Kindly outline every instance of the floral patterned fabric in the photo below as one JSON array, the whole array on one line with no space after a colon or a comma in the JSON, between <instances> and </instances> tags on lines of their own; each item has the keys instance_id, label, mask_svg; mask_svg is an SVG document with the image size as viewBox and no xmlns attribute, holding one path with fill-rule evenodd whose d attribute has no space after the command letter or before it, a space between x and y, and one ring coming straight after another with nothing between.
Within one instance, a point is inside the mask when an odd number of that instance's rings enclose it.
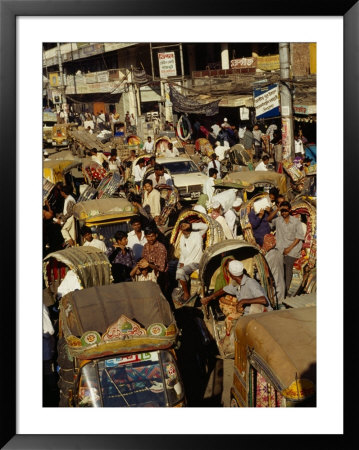
<instances>
[{"instance_id":1,"label":"floral patterned fabric","mask_svg":"<svg viewBox=\"0 0 359 450\"><path fill-rule=\"evenodd\" d=\"M282 400L283 398L281 394L277 391L274 388L259 372L255 371L255 376L254 374L256 386L255 397L255 404L252 406L259 407L281 407Z\"/></svg>"}]
</instances>

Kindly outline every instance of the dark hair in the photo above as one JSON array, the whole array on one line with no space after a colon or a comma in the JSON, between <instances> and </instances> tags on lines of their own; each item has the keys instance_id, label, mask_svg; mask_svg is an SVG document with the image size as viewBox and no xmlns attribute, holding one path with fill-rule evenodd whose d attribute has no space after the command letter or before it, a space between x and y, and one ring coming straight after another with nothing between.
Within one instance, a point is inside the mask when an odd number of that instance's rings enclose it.
<instances>
[{"instance_id":1,"label":"dark hair","mask_svg":"<svg viewBox=\"0 0 359 450\"><path fill-rule=\"evenodd\" d=\"M287 201L283 201L282 203L281 201L280 207L282 208L284 206L288 208L289 209L291 209L291 204Z\"/></svg>"},{"instance_id":2,"label":"dark hair","mask_svg":"<svg viewBox=\"0 0 359 450\"><path fill-rule=\"evenodd\" d=\"M90 234L88 233L92 234L92 232L90 228L86 226L83 226L80 231L81 235L84 236L87 234Z\"/></svg>"},{"instance_id":3,"label":"dark hair","mask_svg":"<svg viewBox=\"0 0 359 450\"><path fill-rule=\"evenodd\" d=\"M209 177L212 177L213 175L218 173L218 170L214 168L210 168L209 171Z\"/></svg>"},{"instance_id":4,"label":"dark hair","mask_svg":"<svg viewBox=\"0 0 359 450\"><path fill-rule=\"evenodd\" d=\"M92 152L93 152L97 153L97 149L96 148L92 148L91 151Z\"/></svg>"},{"instance_id":5,"label":"dark hair","mask_svg":"<svg viewBox=\"0 0 359 450\"><path fill-rule=\"evenodd\" d=\"M69 195L73 193L73 191L72 186L68 185L64 186L60 187L61 188L59 189L67 195Z\"/></svg>"},{"instance_id":6,"label":"dark hair","mask_svg":"<svg viewBox=\"0 0 359 450\"><path fill-rule=\"evenodd\" d=\"M111 156L117 156L117 149L116 148L112 148L111 151Z\"/></svg>"},{"instance_id":7,"label":"dark hair","mask_svg":"<svg viewBox=\"0 0 359 450\"><path fill-rule=\"evenodd\" d=\"M173 148L173 145L170 141L168 144L168 148L171 149Z\"/></svg>"},{"instance_id":8,"label":"dark hair","mask_svg":"<svg viewBox=\"0 0 359 450\"><path fill-rule=\"evenodd\" d=\"M213 154L212 152L211 158L212 160L217 158L217 154L214 152Z\"/></svg>"},{"instance_id":9,"label":"dark hair","mask_svg":"<svg viewBox=\"0 0 359 450\"><path fill-rule=\"evenodd\" d=\"M138 215L136 215L132 217L130 221L130 223L131 225L135 223L141 223L142 226L142 221L140 216Z\"/></svg>"},{"instance_id":10,"label":"dark hair","mask_svg":"<svg viewBox=\"0 0 359 450\"><path fill-rule=\"evenodd\" d=\"M145 162L145 159L144 158L140 158L137 162L136 165L138 165Z\"/></svg>"},{"instance_id":11,"label":"dark hair","mask_svg":"<svg viewBox=\"0 0 359 450\"><path fill-rule=\"evenodd\" d=\"M156 158L155 156L151 156L149 159L150 161L153 160L154 160L155 162Z\"/></svg>"},{"instance_id":12,"label":"dark hair","mask_svg":"<svg viewBox=\"0 0 359 450\"><path fill-rule=\"evenodd\" d=\"M143 183L143 185L147 184L151 184L149 185L153 186L153 183L151 179L145 179Z\"/></svg>"},{"instance_id":13,"label":"dark hair","mask_svg":"<svg viewBox=\"0 0 359 450\"><path fill-rule=\"evenodd\" d=\"M150 227L146 227L144 230L144 234L146 235L153 234L157 234L157 232L154 228Z\"/></svg>"},{"instance_id":14,"label":"dark hair","mask_svg":"<svg viewBox=\"0 0 359 450\"><path fill-rule=\"evenodd\" d=\"M269 160L269 156L268 155L264 155L262 158L263 161L265 161Z\"/></svg>"},{"instance_id":15,"label":"dark hair","mask_svg":"<svg viewBox=\"0 0 359 450\"><path fill-rule=\"evenodd\" d=\"M188 224L190 226L188 230L191 231L192 231L192 225L188 220L184 219L179 222L179 227L183 224Z\"/></svg>"},{"instance_id":16,"label":"dark hair","mask_svg":"<svg viewBox=\"0 0 359 450\"><path fill-rule=\"evenodd\" d=\"M161 164L157 163L156 163L154 167L154 170L161 170L161 172L164 168Z\"/></svg>"},{"instance_id":17,"label":"dark hair","mask_svg":"<svg viewBox=\"0 0 359 450\"><path fill-rule=\"evenodd\" d=\"M147 139L151 139L151 136L148 136Z\"/></svg>"},{"instance_id":18,"label":"dark hair","mask_svg":"<svg viewBox=\"0 0 359 450\"><path fill-rule=\"evenodd\" d=\"M119 241L126 237L127 239L127 233L126 233L122 231L117 231L114 236L115 240L118 241Z\"/></svg>"},{"instance_id":19,"label":"dark hair","mask_svg":"<svg viewBox=\"0 0 359 450\"><path fill-rule=\"evenodd\" d=\"M271 194L275 196L275 198L277 198L279 194L279 189L275 187L273 187L269 190L269 194Z\"/></svg>"}]
</instances>

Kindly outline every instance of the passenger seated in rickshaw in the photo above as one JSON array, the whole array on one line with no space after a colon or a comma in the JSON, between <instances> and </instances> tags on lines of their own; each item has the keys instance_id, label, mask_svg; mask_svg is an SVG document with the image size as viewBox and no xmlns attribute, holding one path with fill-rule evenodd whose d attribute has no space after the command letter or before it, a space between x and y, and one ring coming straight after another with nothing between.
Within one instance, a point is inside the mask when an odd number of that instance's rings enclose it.
<instances>
[{"instance_id":1,"label":"passenger seated in rickshaw","mask_svg":"<svg viewBox=\"0 0 359 450\"><path fill-rule=\"evenodd\" d=\"M190 292L188 284L192 273L199 268L199 263L203 253L203 236L206 232L208 228L208 225L201 222L193 223L183 220L180 224L180 229L182 233L179 244L180 250L180 254L179 261L176 273L176 280L178 280L184 292L183 300L186 301L190 299Z\"/></svg>"},{"instance_id":2,"label":"passenger seated in rickshaw","mask_svg":"<svg viewBox=\"0 0 359 450\"><path fill-rule=\"evenodd\" d=\"M244 274L244 267L242 262L235 260L230 260L228 264L228 272L230 277L236 284L230 283L219 290L210 295L201 299L201 304L206 305L215 298L220 298L220 302L221 308L226 317L226 334L229 335L232 328L233 321L242 315L260 313L266 311L272 310L271 304L262 287L257 281Z\"/></svg>"}]
</instances>

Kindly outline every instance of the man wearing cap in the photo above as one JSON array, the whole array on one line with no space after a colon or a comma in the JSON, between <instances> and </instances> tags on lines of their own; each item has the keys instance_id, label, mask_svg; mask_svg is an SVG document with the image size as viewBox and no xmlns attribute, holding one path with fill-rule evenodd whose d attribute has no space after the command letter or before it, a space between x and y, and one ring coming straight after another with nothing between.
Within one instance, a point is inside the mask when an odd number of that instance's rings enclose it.
<instances>
[{"instance_id":1,"label":"man wearing cap","mask_svg":"<svg viewBox=\"0 0 359 450\"><path fill-rule=\"evenodd\" d=\"M231 260L228 266L229 275L236 284L230 284L208 296L201 299L201 303L205 305L214 299L228 294L237 298L238 302L237 307L237 312L243 312L244 315L262 312L266 310L268 311L273 309L261 285L255 280L244 274L244 266L239 260Z\"/></svg>"},{"instance_id":2,"label":"man wearing cap","mask_svg":"<svg viewBox=\"0 0 359 450\"><path fill-rule=\"evenodd\" d=\"M199 263L203 253L203 237L208 228L207 224L200 222L191 224L185 220L181 220L179 227L182 233L179 244L180 250L180 254L179 261L176 273L176 278L180 283L184 293L184 302L190 298L190 293L188 285L188 282L192 273L199 268Z\"/></svg>"},{"instance_id":3,"label":"man wearing cap","mask_svg":"<svg viewBox=\"0 0 359 450\"><path fill-rule=\"evenodd\" d=\"M232 206L224 215L224 217L227 223L228 227L232 234L234 239L235 239L242 234L241 230L239 212L241 206L243 202L241 198L237 197ZM240 230L240 233L237 232Z\"/></svg>"}]
</instances>

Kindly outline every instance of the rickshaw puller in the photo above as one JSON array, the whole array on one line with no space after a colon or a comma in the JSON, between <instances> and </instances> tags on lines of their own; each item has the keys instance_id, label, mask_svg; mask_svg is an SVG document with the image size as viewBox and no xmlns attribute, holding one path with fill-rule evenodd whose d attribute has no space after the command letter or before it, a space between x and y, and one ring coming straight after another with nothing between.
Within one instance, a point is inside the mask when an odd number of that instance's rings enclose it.
<instances>
[{"instance_id":1,"label":"rickshaw puller","mask_svg":"<svg viewBox=\"0 0 359 450\"><path fill-rule=\"evenodd\" d=\"M233 260L228 264L228 269L230 276L237 284L237 286L230 284L208 296L201 299L201 303L205 305L214 299L228 294L236 297L238 301L237 307L237 311L240 312L244 309L244 315L261 312L266 308L266 310L272 310L270 303L261 285L255 280L244 274L244 265L239 261ZM255 306L253 305L261 305L262 307Z\"/></svg>"}]
</instances>

